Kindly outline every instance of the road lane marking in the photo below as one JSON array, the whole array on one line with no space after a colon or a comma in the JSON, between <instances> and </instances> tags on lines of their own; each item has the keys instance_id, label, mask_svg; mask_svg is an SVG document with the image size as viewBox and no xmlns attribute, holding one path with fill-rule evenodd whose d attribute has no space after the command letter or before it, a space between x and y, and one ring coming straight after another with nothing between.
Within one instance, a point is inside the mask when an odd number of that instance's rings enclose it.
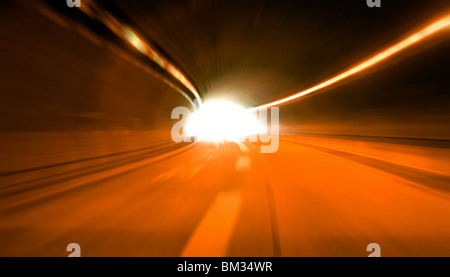
<instances>
[{"instance_id":1,"label":"road lane marking","mask_svg":"<svg viewBox=\"0 0 450 277\"><path fill-rule=\"evenodd\" d=\"M243 153L249 153L250 151L247 146L243 143L241 142L237 142L238 145L240 149Z\"/></svg>"},{"instance_id":2,"label":"road lane marking","mask_svg":"<svg viewBox=\"0 0 450 277\"><path fill-rule=\"evenodd\" d=\"M233 231L237 222L239 212L242 200L241 191L236 190L219 193L211 206L189 239L181 254L182 257L196 257L200 256L207 257L221 257L226 256L227 249Z\"/></svg>"},{"instance_id":3,"label":"road lane marking","mask_svg":"<svg viewBox=\"0 0 450 277\"><path fill-rule=\"evenodd\" d=\"M251 170L251 158L247 155L239 155L235 165L235 169L238 171L247 171Z\"/></svg>"},{"instance_id":4,"label":"road lane marking","mask_svg":"<svg viewBox=\"0 0 450 277\"><path fill-rule=\"evenodd\" d=\"M17 200L8 205L3 205L0 209L0 213L10 213L19 210L19 207L30 207L37 201L62 194L74 189L88 186L97 182L102 182L109 178L132 172L163 160L171 158L191 150L195 147L195 144L191 144L153 157L146 158L140 161L134 162L104 170L99 172L81 176L77 176L69 180L63 182L53 189L46 188L35 191L34 190L23 195Z\"/></svg>"},{"instance_id":5,"label":"road lane marking","mask_svg":"<svg viewBox=\"0 0 450 277\"><path fill-rule=\"evenodd\" d=\"M239 155L235 165L235 169L238 171L247 171L251 170L251 158L247 155ZM249 149L244 143L240 142L236 142L238 145L242 153L249 153L250 151Z\"/></svg>"}]
</instances>

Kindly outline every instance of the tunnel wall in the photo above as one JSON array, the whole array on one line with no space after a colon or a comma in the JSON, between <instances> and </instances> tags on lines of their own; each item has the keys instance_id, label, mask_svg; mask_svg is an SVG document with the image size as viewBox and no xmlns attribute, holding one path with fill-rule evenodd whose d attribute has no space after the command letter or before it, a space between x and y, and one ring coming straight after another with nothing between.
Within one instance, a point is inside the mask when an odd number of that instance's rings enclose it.
<instances>
[{"instance_id":1,"label":"tunnel wall","mask_svg":"<svg viewBox=\"0 0 450 277\"><path fill-rule=\"evenodd\" d=\"M171 110L178 106L190 107L189 102L177 91L158 76L149 71L129 53L122 50L112 43L102 39L83 27L60 16L36 2L27 7L10 1L0 7L2 43L0 43L1 76L0 87L0 169L2 173L23 170L149 147L153 145L163 145L170 142L170 128L174 122L171 118Z\"/></svg>"}]
</instances>

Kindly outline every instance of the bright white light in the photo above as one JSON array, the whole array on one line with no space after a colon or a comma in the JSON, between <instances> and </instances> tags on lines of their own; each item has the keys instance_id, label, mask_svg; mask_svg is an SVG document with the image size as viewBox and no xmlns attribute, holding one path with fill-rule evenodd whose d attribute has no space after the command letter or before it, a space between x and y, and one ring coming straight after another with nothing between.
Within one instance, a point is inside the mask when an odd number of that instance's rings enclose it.
<instances>
[{"instance_id":1,"label":"bright white light","mask_svg":"<svg viewBox=\"0 0 450 277\"><path fill-rule=\"evenodd\" d=\"M209 141L218 142L226 140L232 141L236 141L247 136L258 134L262 129L256 116L256 115L247 109L232 103L224 101L213 101L209 102L205 102L199 109L189 117L186 127L186 132L188 136L195 136L202 141Z\"/></svg>"}]
</instances>

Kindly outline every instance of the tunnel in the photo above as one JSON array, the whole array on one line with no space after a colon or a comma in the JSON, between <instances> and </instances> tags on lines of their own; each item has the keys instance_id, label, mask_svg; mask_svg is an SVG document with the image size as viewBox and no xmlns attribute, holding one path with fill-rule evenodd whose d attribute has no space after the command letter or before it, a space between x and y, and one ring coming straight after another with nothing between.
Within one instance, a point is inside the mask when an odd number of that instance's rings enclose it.
<instances>
[{"instance_id":1,"label":"tunnel","mask_svg":"<svg viewBox=\"0 0 450 277\"><path fill-rule=\"evenodd\" d=\"M0 256L68 256L67 244L80 245L82 256L229 257L368 256L367 245L377 242L383 256L450 256L450 92L449 88L450 4L446 1L382 1L382 7L369 7L365 1L165 0L81 0L79 8L59 0L2 0L0 4L0 199ZM187 124L192 115L203 116L195 132L189 135ZM238 126L241 133L228 137Z\"/></svg>"}]
</instances>

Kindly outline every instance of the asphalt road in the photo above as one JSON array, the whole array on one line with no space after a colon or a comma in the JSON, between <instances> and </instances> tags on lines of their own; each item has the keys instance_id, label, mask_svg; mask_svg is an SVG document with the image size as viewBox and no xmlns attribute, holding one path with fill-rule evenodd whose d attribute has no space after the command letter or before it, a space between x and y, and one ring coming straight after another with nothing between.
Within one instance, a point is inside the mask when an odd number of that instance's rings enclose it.
<instances>
[{"instance_id":1,"label":"asphalt road","mask_svg":"<svg viewBox=\"0 0 450 277\"><path fill-rule=\"evenodd\" d=\"M7 194L2 190L2 207L0 217L0 256L67 256L66 245L74 242L81 245L81 256L367 256L366 248L369 243L378 243L381 247L381 256L448 256L450 252L450 199L447 192L429 186L433 181L416 182L390 171L388 166L383 170L348 158L320 150L308 143L300 143L283 139L276 154L259 154L259 144L229 142L224 144L196 143L157 155L113 167L59 180L56 186L42 184L25 192Z\"/></svg>"}]
</instances>

